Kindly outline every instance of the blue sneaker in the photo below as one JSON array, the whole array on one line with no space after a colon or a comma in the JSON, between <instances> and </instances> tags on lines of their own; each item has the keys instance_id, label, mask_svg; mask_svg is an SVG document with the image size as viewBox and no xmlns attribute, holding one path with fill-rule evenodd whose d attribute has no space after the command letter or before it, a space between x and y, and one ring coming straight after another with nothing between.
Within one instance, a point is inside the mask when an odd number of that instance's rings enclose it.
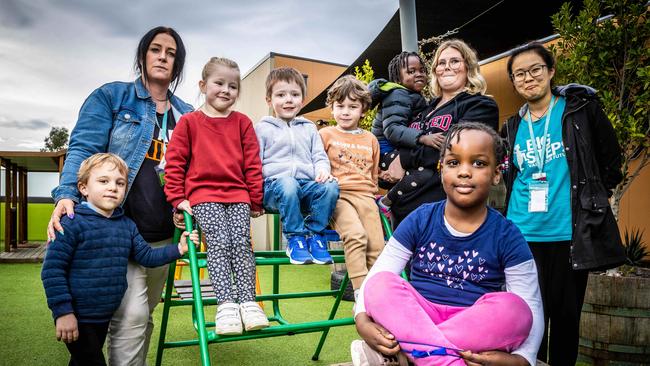
<instances>
[{"instance_id":1,"label":"blue sneaker","mask_svg":"<svg viewBox=\"0 0 650 366\"><path fill-rule=\"evenodd\" d=\"M309 264L313 263L313 259L311 254L310 254L307 246L307 242L304 236L297 235L289 238L288 241L286 251L287 256L290 258L290 263L295 264Z\"/></svg>"},{"instance_id":2,"label":"blue sneaker","mask_svg":"<svg viewBox=\"0 0 650 366\"><path fill-rule=\"evenodd\" d=\"M313 258L313 262L317 264L329 264L333 263L333 260L329 253L327 249L327 241L325 237L318 234L314 234L307 239L307 241L311 255Z\"/></svg>"}]
</instances>

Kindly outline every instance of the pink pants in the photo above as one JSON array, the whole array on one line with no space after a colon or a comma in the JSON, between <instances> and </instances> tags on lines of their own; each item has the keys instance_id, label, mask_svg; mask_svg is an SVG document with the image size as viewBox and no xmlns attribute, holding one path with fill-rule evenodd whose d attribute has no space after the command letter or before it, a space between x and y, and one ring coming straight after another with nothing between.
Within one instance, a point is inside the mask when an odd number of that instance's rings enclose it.
<instances>
[{"instance_id":1,"label":"pink pants","mask_svg":"<svg viewBox=\"0 0 650 366\"><path fill-rule=\"evenodd\" d=\"M422 343L476 352L495 350L510 352L520 346L527 338L532 325L532 313L525 301L515 294L504 292L496 292L483 295L471 306L463 307L440 305L428 301L414 289L412 285L399 276L389 272L380 272L370 278L366 284L364 294L366 311L373 320L388 329L400 343L400 347L405 351L417 350L430 351L435 347L410 344L408 342ZM465 365L464 361L456 357L434 355L422 358L413 358L409 352L405 354L417 365Z\"/></svg>"}]
</instances>

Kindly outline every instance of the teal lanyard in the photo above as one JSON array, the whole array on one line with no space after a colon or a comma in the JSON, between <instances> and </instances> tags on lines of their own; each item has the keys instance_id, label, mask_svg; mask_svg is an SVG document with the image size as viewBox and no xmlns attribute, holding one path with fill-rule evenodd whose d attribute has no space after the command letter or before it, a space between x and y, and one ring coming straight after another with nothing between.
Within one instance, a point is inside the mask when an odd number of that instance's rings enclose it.
<instances>
[{"instance_id":1,"label":"teal lanyard","mask_svg":"<svg viewBox=\"0 0 650 366\"><path fill-rule=\"evenodd\" d=\"M164 144L168 142L167 126L168 114L169 106L169 102L166 102L164 115L163 116L162 124L159 131L159 139L163 140Z\"/></svg>"},{"instance_id":2,"label":"teal lanyard","mask_svg":"<svg viewBox=\"0 0 650 366\"><path fill-rule=\"evenodd\" d=\"M555 100L555 96L553 95L549 105L548 112L546 118L544 130L544 134L542 136L542 142L541 149L538 149L537 142L534 133L532 125L532 120L530 111L529 107L527 113L529 131L534 151L534 155L536 160L539 171L541 174L543 171L544 165L546 161L545 157L546 155L546 144L547 140L546 137L548 133L548 129Z\"/></svg>"}]
</instances>

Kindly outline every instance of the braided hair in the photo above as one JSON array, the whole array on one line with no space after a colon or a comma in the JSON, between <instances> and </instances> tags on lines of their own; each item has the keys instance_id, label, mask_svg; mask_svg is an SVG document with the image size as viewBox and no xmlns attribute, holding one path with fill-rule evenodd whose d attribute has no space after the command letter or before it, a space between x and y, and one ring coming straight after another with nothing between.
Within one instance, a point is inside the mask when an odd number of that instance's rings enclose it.
<instances>
[{"instance_id":1,"label":"braided hair","mask_svg":"<svg viewBox=\"0 0 650 366\"><path fill-rule=\"evenodd\" d=\"M457 144L460 140L460 133L465 130L473 130L485 132L492 138L496 164L502 168L505 161L506 150L504 141L493 128L483 123L477 122L461 122L451 127L442 146L441 153L441 160L444 160L444 157L448 151L451 151L451 147L454 139Z\"/></svg>"},{"instance_id":2,"label":"braided hair","mask_svg":"<svg viewBox=\"0 0 650 366\"><path fill-rule=\"evenodd\" d=\"M401 78L401 69L408 67L408 57L416 57L423 66L425 63L417 52L404 51L394 57L390 62L388 66L388 78L390 82L400 83L400 85L403 81Z\"/></svg>"}]
</instances>

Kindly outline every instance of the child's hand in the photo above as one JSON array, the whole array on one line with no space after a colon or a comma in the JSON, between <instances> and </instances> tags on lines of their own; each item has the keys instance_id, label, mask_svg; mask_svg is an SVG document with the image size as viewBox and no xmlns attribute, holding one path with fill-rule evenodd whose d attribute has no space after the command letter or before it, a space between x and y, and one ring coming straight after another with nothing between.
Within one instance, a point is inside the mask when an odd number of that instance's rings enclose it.
<instances>
[{"instance_id":1,"label":"child's hand","mask_svg":"<svg viewBox=\"0 0 650 366\"><path fill-rule=\"evenodd\" d=\"M523 366L528 365L528 361L524 358L522 356L499 351L487 351L479 353L473 353L470 351L459 352L468 366L492 365L497 366Z\"/></svg>"},{"instance_id":2,"label":"child's hand","mask_svg":"<svg viewBox=\"0 0 650 366\"><path fill-rule=\"evenodd\" d=\"M55 322L56 332L56 337L58 341L62 341L65 343L71 343L77 340L79 336L78 326L76 316L72 313L71 313L58 317Z\"/></svg>"},{"instance_id":3,"label":"child's hand","mask_svg":"<svg viewBox=\"0 0 650 366\"><path fill-rule=\"evenodd\" d=\"M440 133L429 134L427 135L423 135L418 138L418 140L421 144L440 150L445 140L445 137L442 132L438 132Z\"/></svg>"},{"instance_id":4,"label":"child's hand","mask_svg":"<svg viewBox=\"0 0 650 366\"><path fill-rule=\"evenodd\" d=\"M323 183L329 181L338 181L338 179L330 174L330 173L324 170L321 170L317 175L315 179L316 182L319 183Z\"/></svg>"},{"instance_id":5,"label":"child's hand","mask_svg":"<svg viewBox=\"0 0 650 366\"><path fill-rule=\"evenodd\" d=\"M184 200L178 204L177 207L178 210L182 210L190 214L191 215L193 215L189 200Z\"/></svg>"},{"instance_id":6,"label":"child's hand","mask_svg":"<svg viewBox=\"0 0 650 366\"><path fill-rule=\"evenodd\" d=\"M400 351L400 347L394 336L383 327L375 322L365 313L358 313L355 318L356 328L358 333L366 342L370 347L385 355L395 355Z\"/></svg>"},{"instance_id":7,"label":"child's hand","mask_svg":"<svg viewBox=\"0 0 650 366\"><path fill-rule=\"evenodd\" d=\"M191 234L186 231L183 232L181 236L180 241L178 245L178 249L180 254L183 255L188 252L188 248L187 237L189 236L190 239L193 243L196 248L200 243L198 232L197 230L193 230Z\"/></svg>"},{"instance_id":8,"label":"child's hand","mask_svg":"<svg viewBox=\"0 0 650 366\"><path fill-rule=\"evenodd\" d=\"M261 216L265 214L265 213L264 209L262 209L258 211L251 211L250 215L252 218L256 218Z\"/></svg>"}]
</instances>

